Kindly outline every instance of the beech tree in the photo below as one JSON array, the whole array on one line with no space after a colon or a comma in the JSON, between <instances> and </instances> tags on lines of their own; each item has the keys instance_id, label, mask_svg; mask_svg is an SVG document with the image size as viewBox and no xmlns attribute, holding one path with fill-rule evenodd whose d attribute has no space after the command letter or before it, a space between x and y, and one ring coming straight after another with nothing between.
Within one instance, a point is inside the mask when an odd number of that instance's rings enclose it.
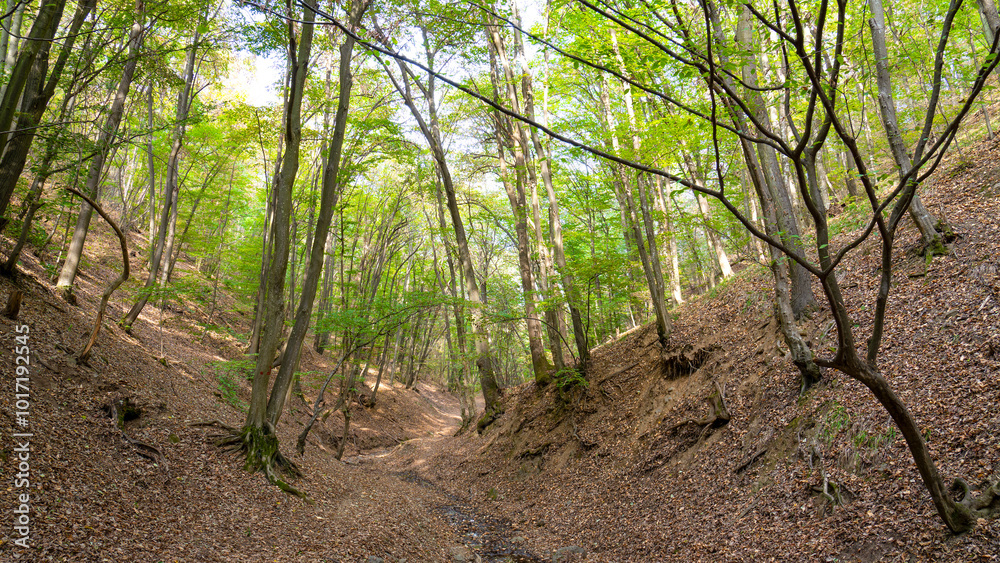
<instances>
[{"instance_id":1,"label":"beech tree","mask_svg":"<svg viewBox=\"0 0 1000 563\"><path fill-rule=\"evenodd\" d=\"M706 86L701 104L686 103L667 92L629 78L608 65L576 55L575 60L662 99L711 125L716 187L701 186L674 172L621 155L620 147L598 148L574 137L543 126L515 110L443 75L431 62L421 64L394 49L364 41L358 42L393 58L401 65L416 65L428 75L444 81L503 114L539 128L560 141L636 171L658 176L716 199L755 236L771 246L778 315L789 343L804 346L804 342L795 342L794 320L798 313L792 295L804 296L806 284L795 273L811 275L822 289L826 310L836 326L837 346L832 357L818 358L806 347L792 352L804 375L804 389L821 366L836 369L864 384L890 415L904 437L940 517L951 530L959 533L975 526L976 518L991 514L1000 495L1000 486L991 486L980 498L972 498L963 480L954 481L960 498L950 497L914 419L881 373L877 364L893 270L892 256L900 220L909 210L920 184L936 167L998 62L996 36L987 61L972 80L954 116L934 131L939 107L945 54L960 1L950 2L939 29L929 98L923 109L923 124L908 169L892 187L880 186L847 123L852 102L839 94L848 25L846 0L820 3L809 26L801 16L801 6L793 0L762 12L749 2L724 13L712 3L683 7L673 5L663 12L650 5L636 7L580 0L579 4L618 28L639 38L679 76L700 76ZM864 231L841 248L831 248L828 216L819 187L817 157L833 133L852 154L871 214ZM880 242L882 260L880 289L876 297L874 327L862 355L836 275L846 256L876 231ZM739 145L766 219L763 231L731 201L722 169L722 143L735 141ZM784 57L784 84L763 88L756 79L752 34L755 27L777 35ZM763 91L791 93L793 74L798 111L786 111L792 139L776 129L763 105ZM807 254L792 203L792 193L814 232L815 247ZM724 26L736 24L740 52L724 42ZM690 47L701 43L705 50ZM719 109L729 117L722 120Z\"/></svg>"},{"instance_id":2,"label":"beech tree","mask_svg":"<svg viewBox=\"0 0 1000 563\"><path fill-rule=\"evenodd\" d=\"M85 193L95 201L99 201L98 194L98 187L111 146L123 117L126 99L130 90L138 61L143 38L146 34L145 11L145 4L143 0L136 0L135 11L135 21L132 25L127 38L126 45L127 54L118 83L113 95L110 109L98 140L96 154L90 163ZM92 207L84 201L81 206L75 228L57 284L57 289L66 300L75 302L72 291L93 211Z\"/></svg>"}]
</instances>

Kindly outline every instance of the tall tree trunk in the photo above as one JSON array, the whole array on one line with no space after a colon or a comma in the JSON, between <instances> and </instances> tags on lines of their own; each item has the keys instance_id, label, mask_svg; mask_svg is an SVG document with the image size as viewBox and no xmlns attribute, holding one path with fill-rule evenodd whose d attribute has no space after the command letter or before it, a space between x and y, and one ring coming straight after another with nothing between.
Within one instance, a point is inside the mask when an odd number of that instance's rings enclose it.
<instances>
[{"instance_id":1,"label":"tall tree trunk","mask_svg":"<svg viewBox=\"0 0 1000 563\"><path fill-rule=\"evenodd\" d=\"M590 361L588 336L584 325L580 307L581 298L574 278L568 267L565 254L559 205L552 178L550 147L542 143L537 128L530 128L532 144L539 162L539 166L549 205L548 211L549 233L552 243L552 254L557 272L562 282L571 317L578 360L578 369L585 371ZM536 121L534 90L532 76L523 54L524 50L523 45L520 50L522 58L521 72L526 114L532 121ZM543 94L547 93L547 86L549 67L549 51L545 50L544 66L545 76L543 80ZM548 122L547 104L543 102L540 122L546 126ZM545 10L545 29L548 34L549 6L547 2ZM555 291L552 282L548 298L553 299Z\"/></svg>"},{"instance_id":2,"label":"tall tree trunk","mask_svg":"<svg viewBox=\"0 0 1000 563\"><path fill-rule=\"evenodd\" d=\"M65 0L55 0L41 3L38 14L34 21L23 46L18 52L16 61L6 82L0 102L0 150L7 145L10 134L10 126L29 78L33 73L37 56L44 51L46 67L48 52L53 38L58 28L65 4ZM0 217L6 209L7 202L0 197ZM39 80L44 80L44 70Z\"/></svg>"},{"instance_id":3,"label":"tall tree trunk","mask_svg":"<svg viewBox=\"0 0 1000 563\"><path fill-rule=\"evenodd\" d=\"M715 263L723 279L730 277L733 273L725 248L711 223L711 212L706 197L700 192L692 190L697 203L702 222ZM704 188L705 183L697 157L693 158L689 153L685 152L684 157L685 162L693 181Z\"/></svg>"},{"instance_id":4,"label":"tall tree trunk","mask_svg":"<svg viewBox=\"0 0 1000 563\"><path fill-rule=\"evenodd\" d=\"M616 185L620 193L619 200L623 203L627 222L632 232L650 293L650 300L655 315L658 337L662 347L666 348L672 328L671 318L666 308L661 270L658 278L656 271L660 265L655 243L655 234L652 230L651 219L648 215L648 204L639 211L632 193L632 182L621 166L615 165ZM610 104L610 81L604 76L600 98L602 118L610 136L608 142L615 154L619 154L621 149L616 130L615 121ZM640 199L645 201L645 189L640 184L646 180L637 174L634 182L639 188ZM640 224L645 227L646 233L644 238ZM626 94L626 99L630 100L630 94ZM650 244L648 252L646 244ZM638 139L633 139L634 145Z\"/></svg>"},{"instance_id":5,"label":"tall tree trunk","mask_svg":"<svg viewBox=\"0 0 1000 563\"><path fill-rule=\"evenodd\" d=\"M315 2L307 0L304 4L301 28L297 38L292 23L288 23L288 54L290 71L288 101L284 118L285 149L275 190L275 203L269 238L274 242L267 267L264 305L256 314L263 319L249 407L245 427L253 432L262 432L271 439L274 429L267 412L270 375L282 332L284 304L284 293L289 253L289 226L292 203L292 190L299 165L299 150L301 138L301 108L308 71L314 30ZM251 445L251 455L260 455L252 450L256 445ZM284 387L279 395L284 395Z\"/></svg>"},{"instance_id":6,"label":"tall tree trunk","mask_svg":"<svg viewBox=\"0 0 1000 563\"><path fill-rule=\"evenodd\" d=\"M126 99L131 85L144 35L144 0L136 0L136 20L130 30L128 42L128 53L114 98L97 144L97 153L91 161L85 191L86 195L98 202L99 184L105 162L117 133L123 114ZM66 299L72 299L72 290L93 210L89 204L82 203L71 243L57 283L57 289Z\"/></svg>"},{"instance_id":7,"label":"tall tree trunk","mask_svg":"<svg viewBox=\"0 0 1000 563\"><path fill-rule=\"evenodd\" d=\"M350 66L355 41L350 35L346 35L340 49L340 63L339 76L340 90L333 134L323 176L320 205L315 232L308 260L307 270L293 324L285 350L284 360L275 379L274 386L267 408L267 419L276 426L283 408L286 387L297 367L297 360L311 320L313 306L323 264L328 235L341 189L339 178L353 78ZM349 9L349 24L353 29L357 27L368 4L368 0L352 0Z\"/></svg>"},{"instance_id":8,"label":"tall tree trunk","mask_svg":"<svg viewBox=\"0 0 1000 563\"><path fill-rule=\"evenodd\" d=\"M437 172L440 176L446 197L447 205L455 235L460 266L464 277L468 299L475 304L483 303L483 296L476 282L476 276L463 220L461 215L455 187L445 153L437 117L434 92L434 78L432 74L428 79L427 90L427 99L429 122L425 119L414 103L410 85L413 74L405 63L396 61L402 74L402 84L386 69L397 90L402 95L407 106L417 123L431 150ZM500 388L496 380L487 327L481 311L478 307L473 307L472 312L473 338L477 354L476 364L479 371L480 383L485 402L486 414L483 421L487 421L494 414L500 395ZM430 69L435 66L432 59L428 61Z\"/></svg>"},{"instance_id":9,"label":"tall tree trunk","mask_svg":"<svg viewBox=\"0 0 1000 563\"><path fill-rule=\"evenodd\" d=\"M889 145L901 176L910 173L912 164L899 128L892 88L892 82L888 64L888 56L885 40L885 24L882 0L868 0L873 14L868 23L871 33L876 69L880 115ZM909 210L910 216L921 234L925 248L932 254L940 254L948 252L943 244L941 236L936 229L936 219L926 210L917 194L913 194Z\"/></svg>"},{"instance_id":10,"label":"tall tree trunk","mask_svg":"<svg viewBox=\"0 0 1000 563\"><path fill-rule=\"evenodd\" d=\"M16 0L7 0L4 11L14 10L1 22L3 29L0 33L0 76L5 76L7 69L15 64L17 56L23 18L23 13L27 2ZM2 97L6 83L0 89L0 97Z\"/></svg>"},{"instance_id":11,"label":"tall tree trunk","mask_svg":"<svg viewBox=\"0 0 1000 563\"><path fill-rule=\"evenodd\" d=\"M812 353L795 324L796 318L815 304L808 272L796 263L786 265L787 258L774 248L769 246L771 257L770 265L775 285L775 313L783 337L790 350L793 362L799 368L802 378L802 390L807 388L820 379L820 372L813 359ZM772 189L775 176L767 172L774 169L774 149L760 145L756 153L749 141L741 138L740 145L748 170L748 175L756 191L763 215L766 234L772 238L779 239L794 252L800 256L804 255L801 241L797 235L791 238L780 236L790 228L795 228L795 220L789 221L792 212L780 197L783 192L787 195L783 184ZM743 7L737 29L737 42L746 53L748 61L741 69L742 77L750 92L748 96L759 119L768 120L766 113L761 116L761 106L763 101L758 93L751 91L758 84L754 62L755 56L749 10ZM717 14L713 7L711 12L716 29L716 39L722 45ZM734 117L734 122L739 131L749 133L745 122ZM767 128L766 121L759 121ZM770 165L764 163L772 161Z\"/></svg>"},{"instance_id":12,"label":"tall tree trunk","mask_svg":"<svg viewBox=\"0 0 1000 563\"><path fill-rule=\"evenodd\" d=\"M531 361L536 384L543 386L551 382L551 367L545 358L540 323L536 315L534 300L534 284L530 258L530 246L527 230L527 212L525 188L525 173L524 132L520 123L513 123L497 111L494 116L501 180L507 194L515 221L519 264ZM506 92L507 104L520 114L521 110L515 86L513 73L498 26L492 24L488 29L491 44L490 55L494 90L498 94L502 91ZM509 148L514 153L515 165L515 185L511 184L507 168L506 153L509 135Z\"/></svg>"},{"instance_id":13,"label":"tall tree trunk","mask_svg":"<svg viewBox=\"0 0 1000 563\"><path fill-rule=\"evenodd\" d=\"M453 304L453 311L456 327L456 338L461 365L458 369L458 389L463 429L472 423L476 413L475 401L472 395L471 368L467 353L466 321L464 311L464 301L459 281L457 277L453 257L455 250L448 242L446 237L447 227L445 216L445 205L443 199L440 179L435 184L436 206L437 218L449 271L448 290L451 295Z\"/></svg>"},{"instance_id":14,"label":"tall tree trunk","mask_svg":"<svg viewBox=\"0 0 1000 563\"><path fill-rule=\"evenodd\" d=\"M59 147L56 136L52 136L47 140L45 152L37 174L33 181L25 202L26 213L21 228L21 234L17 243L8 256L7 260L0 269L0 274L7 275L13 273L24 245L31 231L33 220L36 212L42 206L41 197L46 183L52 172L52 162L56 158ZM71 113L76 97L70 94L66 94L63 99L58 114L57 121L63 121ZM55 223L59 223L58 219Z\"/></svg>"},{"instance_id":15,"label":"tall tree trunk","mask_svg":"<svg viewBox=\"0 0 1000 563\"><path fill-rule=\"evenodd\" d=\"M995 37L1000 30L1000 16L993 0L977 0L977 5L984 29L984 33L987 45L992 45Z\"/></svg>"},{"instance_id":16,"label":"tall tree trunk","mask_svg":"<svg viewBox=\"0 0 1000 563\"><path fill-rule=\"evenodd\" d=\"M799 229L786 184L774 148L762 143L757 146L759 157L759 174L757 179L762 181L768 199L773 202L782 242L798 256L805 256ZM747 85L747 100L757 122L767 129L772 129L770 118L760 92L756 90L758 83L756 67L756 49L749 10L743 8L738 22L736 37L738 45L746 54L741 70L743 82ZM790 265L790 301L795 317L799 318L804 312L817 306L809 274L798 262ZM710 12L715 29L716 41L721 47L725 45L716 9L712 6ZM746 122L737 117L737 128L746 130ZM762 209L767 204L761 200Z\"/></svg>"},{"instance_id":17,"label":"tall tree trunk","mask_svg":"<svg viewBox=\"0 0 1000 563\"><path fill-rule=\"evenodd\" d=\"M373 388L372 395L370 399L370 407L375 407L377 403L377 395L381 382L382 377L385 370L387 358L391 340L386 336L384 340L383 349L379 361L379 368Z\"/></svg>"},{"instance_id":18,"label":"tall tree trunk","mask_svg":"<svg viewBox=\"0 0 1000 563\"><path fill-rule=\"evenodd\" d=\"M49 72L48 65L52 37L56 31L61 14L54 15L50 28L39 30L46 38L41 44L30 66L20 99L20 112L16 121L16 131L8 137L6 131L10 118L0 123L0 150L3 154L0 164L0 231L5 224L4 214L24 168L41 119L59 84L62 73L67 63L82 25L94 6L94 0L85 0L79 4L67 31L67 35L57 60ZM67 106L64 102L59 115L65 115ZM64 95L71 100L75 96L68 92ZM3 103L8 103L5 92ZM17 99L11 99L11 103L17 103Z\"/></svg>"},{"instance_id":19,"label":"tall tree trunk","mask_svg":"<svg viewBox=\"0 0 1000 563\"><path fill-rule=\"evenodd\" d=\"M324 261L320 295L314 332L314 350L319 354L323 354L329 341L329 331L325 326L325 318L330 309L330 303L333 281L333 256L331 238L327 243L324 253Z\"/></svg>"},{"instance_id":20,"label":"tall tree trunk","mask_svg":"<svg viewBox=\"0 0 1000 563\"><path fill-rule=\"evenodd\" d=\"M137 299L120 323L127 330L131 329L156 287L161 265L165 256L168 263L172 254L173 238L176 232L176 222L179 194L179 173L181 152L186 132L186 123L193 100L192 95L195 77L195 66L200 39L200 33L196 31L186 57L184 75L185 84L178 92L175 113L175 122L170 152L167 160L166 177L162 200L163 207L161 213L155 244L150 231L150 253L149 270L143 288L139 290ZM148 141L149 190L152 195L154 188L155 162L152 147L152 136ZM152 85L151 83L147 103L148 119L151 126L153 121L152 102ZM160 281L160 288L164 287L165 279Z\"/></svg>"},{"instance_id":21,"label":"tall tree trunk","mask_svg":"<svg viewBox=\"0 0 1000 563\"><path fill-rule=\"evenodd\" d=\"M676 238L671 219L671 215L668 209L667 199L664 189L665 180L661 177L655 177L654 197L657 206L663 217L661 235L666 238L668 246L667 252L670 265L670 285L672 298L675 304L680 304L684 302L681 288L680 277L679 259Z\"/></svg>"},{"instance_id":22,"label":"tall tree trunk","mask_svg":"<svg viewBox=\"0 0 1000 563\"><path fill-rule=\"evenodd\" d=\"M147 237L150 247L150 258L148 263L151 268L154 249L157 223L156 219L156 174L155 155L153 141L154 109L153 105L154 95L154 86L152 80L149 81L147 96L147 122L148 132L146 148L147 164L147 187L148 209L148 222Z\"/></svg>"}]
</instances>

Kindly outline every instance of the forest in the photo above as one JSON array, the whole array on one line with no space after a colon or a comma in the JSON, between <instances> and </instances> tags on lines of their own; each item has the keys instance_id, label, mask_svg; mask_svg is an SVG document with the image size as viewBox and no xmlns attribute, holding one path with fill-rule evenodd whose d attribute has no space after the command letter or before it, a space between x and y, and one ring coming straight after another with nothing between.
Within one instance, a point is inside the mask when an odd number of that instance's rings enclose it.
<instances>
[{"instance_id":1,"label":"forest","mask_svg":"<svg viewBox=\"0 0 1000 563\"><path fill-rule=\"evenodd\" d=\"M1000 17L993 0L753 0L402 0L0 0L0 336L4 537L0 559L15 561L488 561L990 561L1000 554L1000 140L996 134Z\"/></svg>"}]
</instances>

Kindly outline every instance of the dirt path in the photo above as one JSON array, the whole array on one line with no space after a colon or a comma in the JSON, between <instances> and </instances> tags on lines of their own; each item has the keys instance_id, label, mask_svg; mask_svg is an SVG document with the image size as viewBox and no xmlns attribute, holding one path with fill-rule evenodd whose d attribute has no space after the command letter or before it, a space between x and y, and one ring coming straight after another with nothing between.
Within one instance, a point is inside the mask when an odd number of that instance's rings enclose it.
<instances>
[{"instance_id":1,"label":"dirt path","mask_svg":"<svg viewBox=\"0 0 1000 563\"><path fill-rule=\"evenodd\" d=\"M368 451L344 460L347 464L364 466L375 472L384 472L390 476L418 486L429 494L432 504L424 507L446 521L456 531L456 540L465 547L451 548L451 562L516 563L539 563L548 560L526 549L520 536L507 520L492 516L482 509L445 492L440 486L423 476L431 460L437 457L453 438L461 423L459 400L449 393L419 382L415 389L432 408L422 412L424 436L409 440L393 448Z\"/></svg>"}]
</instances>

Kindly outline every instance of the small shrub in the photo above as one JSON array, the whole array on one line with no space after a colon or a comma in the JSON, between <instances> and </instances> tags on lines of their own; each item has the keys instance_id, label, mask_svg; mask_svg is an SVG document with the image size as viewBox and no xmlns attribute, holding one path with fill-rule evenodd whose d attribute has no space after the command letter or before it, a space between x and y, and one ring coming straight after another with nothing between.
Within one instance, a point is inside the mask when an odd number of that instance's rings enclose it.
<instances>
[{"instance_id":1,"label":"small shrub","mask_svg":"<svg viewBox=\"0 0 1000 563\"><path fill-rule=\"evenodd\" d=\"M245 380L252 380L251 373L255 366L255 359L252 355L236 360L211 362L205 368L213 373L217 382L217 395L228 403L237 408L244 411L248 410L248 405L240 399L240 381Z\"/></svg>"},{"instance_id":2,"label":"small shrub","mask_svg":"<svg viewBox=\"0 0 1000 563\"><path fill-rule=\"evenodd\" d=\"M844 406L834 402L831 409L825 418L823 427L820 434L821 439L828 445L832 443L835 437L842 431L850 427L851 423L851 416L846 410Z\"/></svg>"},{"instance_id":3,"label":"small shrub","mask_svg":"<svg viewBox=\"0 0 1000 563\"><path fill-rule=\"evenodd\" d=\"M566 393L574 388L579 387L586 388L589 384L580 371L576 369L567 367L560 370L554 374L553 381L561 393Z\"/></svg>"},{"instance_id":4,"label":"small shrub","mask_svg":"<svg viewBox=\"0 0 1000 563\"><path fill-rule=\"evenodd\" d=\"M239 398L240 387L238 382L234 381L228 374L218 374L217 379L218 384L217 388L219 396L229 404L243 411L247 411L248 405Z\"/></svg>"}]
</instances>

